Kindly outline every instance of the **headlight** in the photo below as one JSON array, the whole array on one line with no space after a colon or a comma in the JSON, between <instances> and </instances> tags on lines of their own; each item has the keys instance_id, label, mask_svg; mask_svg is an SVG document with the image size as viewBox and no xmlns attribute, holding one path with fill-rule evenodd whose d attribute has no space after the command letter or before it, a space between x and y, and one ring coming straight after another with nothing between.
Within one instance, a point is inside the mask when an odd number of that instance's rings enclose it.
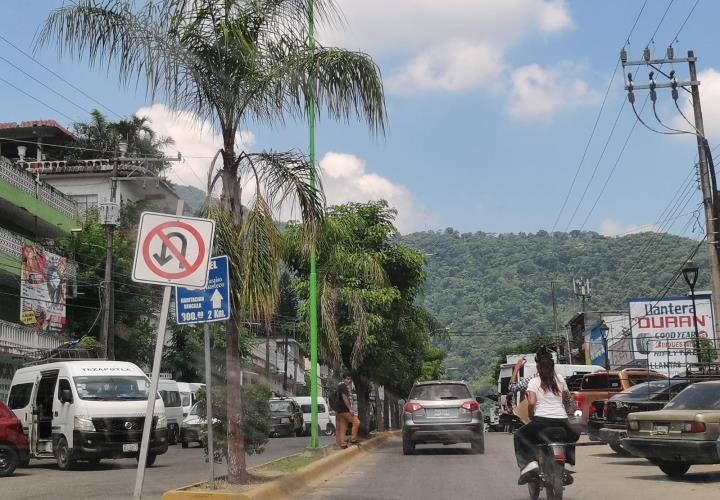
<instances>
[{"instance_id":1,"label":"headlight","mask_svg":"<svg viewBox=\"0 0 720 500\"><path fill-rule=\"evenodd\" d=\"M291 419L289 418L281 418L280 421L281 424L286 424L291 423Z\"/></svg>"},{"instance_id":2,"label":"headlight","mask_svg":"<svg viewBox=\"0 0 720 500\"><path fill-rule=\"evenodd\" d=\"M79 431L92 432L96 430L93 423L91 419L75 416L74 419L74 429Z\"/></svg>"},{"instance_id":3,"label":"headlight","mask_svg":"<svg viewBox=\"0 0 720 500\"><path fill-rule=\"evenodd\" d=\"M157 417L156 428L158 429L162 429L167 428L168 424L167 417L164 415L160 415Z\"/></svg>"}]
</instances>

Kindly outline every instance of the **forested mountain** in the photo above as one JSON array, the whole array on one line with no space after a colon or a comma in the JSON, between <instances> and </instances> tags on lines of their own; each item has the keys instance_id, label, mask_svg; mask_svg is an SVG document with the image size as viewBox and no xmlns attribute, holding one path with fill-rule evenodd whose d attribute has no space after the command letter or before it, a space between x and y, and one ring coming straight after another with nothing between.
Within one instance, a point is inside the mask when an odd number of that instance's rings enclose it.
<instances>
[{"instance_id":1,"label":"forested mountain","mask_svg":"<svg viewBox=\"0 0 720 500\"><path fill-rule=\"evenodd\" d=\"M627 309L627 298L637 296L655 296L663 291L691 254L697 249L694 260L702 267L697 289L708 289L706 246L689 239L668 234L645 233L616 237L606 237L593 232L548 233L520 234L460 233L448 227L445 231L413 233L402 237L403 243L427 253L429 275L422 302L450 331L445 367L457 368L451 376L470 380L478 386L486 379L498 357L499 349L510 344L554 331L550 282L555 280L560 322L562 328L581 306L573 294L572 279L589 278L592 283L592 295L587 309ZM686 294L688 289L681 275L669 289L669 294Z\"/></svg>"}]
</instances>

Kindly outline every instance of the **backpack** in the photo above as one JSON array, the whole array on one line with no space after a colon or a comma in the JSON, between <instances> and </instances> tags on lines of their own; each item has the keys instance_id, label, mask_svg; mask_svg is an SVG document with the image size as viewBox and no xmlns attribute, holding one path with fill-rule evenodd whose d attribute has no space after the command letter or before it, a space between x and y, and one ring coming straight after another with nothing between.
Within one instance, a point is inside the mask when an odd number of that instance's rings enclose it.
<instances>
[{"instance_id":1,"label":"backpack","mask_svg":"<svg viewBox=\"0 0 720 500\"><path fill-rule=\"evenodd\" d=\"M329 406L331 411L336 411L340 399L338 396L338 386L336 386L328 395L328 400Z\"/></svg>"}]
</instances>

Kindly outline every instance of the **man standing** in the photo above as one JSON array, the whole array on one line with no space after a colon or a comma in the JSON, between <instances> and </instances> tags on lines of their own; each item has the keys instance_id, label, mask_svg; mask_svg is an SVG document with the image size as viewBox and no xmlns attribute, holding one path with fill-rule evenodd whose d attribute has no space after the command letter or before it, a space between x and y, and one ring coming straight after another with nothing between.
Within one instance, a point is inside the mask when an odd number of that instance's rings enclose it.
<instances>
[{"instance_id":1,"label":"man standing","mask_svg":"<svg viewBox=\"0 0 720 500\"><path fill-rule=\"evenodd\" d=\"M338 446L342 449L348 448L345 441L348 425L352 425L351 444L356 444L360 423L359 419L352 410L352 403L350 399L350 392L349 388L352 384L352 378L350 373L344 371L343 380L337 385L335 403L333 409L336 413L336 421L337 425L336 440Z\"/></svg>"}]
</instances>

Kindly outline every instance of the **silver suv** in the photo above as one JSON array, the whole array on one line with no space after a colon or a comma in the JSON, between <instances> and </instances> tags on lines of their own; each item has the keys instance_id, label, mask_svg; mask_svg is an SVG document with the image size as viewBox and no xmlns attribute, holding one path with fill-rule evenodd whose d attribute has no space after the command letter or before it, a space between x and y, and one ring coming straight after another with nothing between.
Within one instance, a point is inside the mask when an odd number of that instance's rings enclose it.
<instances>
[{"instance_id":1,"label":"silver suv","mask_svg":"<svg viewBox=\"0 0 720 500\"><path fill-rule=\"evenodd\" d=\"M416 383L411 390L408 401L403 408L404 417L402 434L403 438L403 454L408 455L414 454L416 444L433 443L452 444L469 442L474 453L484 454L484 437L483 420L479 405L482 398L473 398L466 383L457 381L431 381Z\"/></svg>"}]
</instances>

